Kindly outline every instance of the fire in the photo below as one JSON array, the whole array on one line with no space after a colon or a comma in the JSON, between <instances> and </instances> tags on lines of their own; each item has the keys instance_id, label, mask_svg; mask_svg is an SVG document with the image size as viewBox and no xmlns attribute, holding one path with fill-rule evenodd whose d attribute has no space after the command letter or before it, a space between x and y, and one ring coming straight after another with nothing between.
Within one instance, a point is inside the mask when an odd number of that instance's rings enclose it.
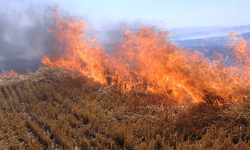
<instances>
[{"instance_id":1,"label":"fire","mask_svg":"<svg viewBox=\"0 0 250 150\"><path fill-rule=\"evenodd\" d=\"M2 70L3 74L1 76L0 74L0 78L3 77L9 77L14 76L19 74L13 70L7 71Z\"/></svg>"},{"instance_id":2,"label":"fire","mask_svg":"<svg viewBox=\"0 0 250 150\"><path fill-rule=\"evenodd\" d=\"M229 45L233 48L234 60L234 65L228 66L224 63L228 60L221 54L217 53L213 56L213 60L205 58L203 54L193 50L186 50L179 48L173 43L168 40L166 31L162 31L156 32L152 29L144 27L133 33L126 29L123 32L124 38L124 42L116 47L112 54L108 54L103 46L97 43L97 39L86 36L84 31L88 28L88 24L84 20L70 17L65 14L61 14L56 10L53 21L56 28L54 30L48 29L61 44L55 46L57 52L57 56L50 60L47 56L43 56L42 63L49 66L63 68L80 72L84 75L92 78L96 81L106 85L111 85L121 89L126 92L134 91L134 90L164 95L171 100L184 104L190 102L194 103L203 102L209 102L213 104L221 104L227 102L238 102L247 100L248 98L245 93L248 92L249 87L250 67L250 44L235 35L230 35L233 39Z\"/></svg>"},{"instance_id":3,"label":"fire","mask_svg":"<svg viewBox=\"0 0 250 150\"><path fill-rule=\"evenodd\" d=\"M108 56L103 46L96 44L95 39L91 39L85 40L82 39L85 35L83 31L88 27L87 23L85 21L81 20L76 21L76 20L68 17L64 18L60 18L58 13L59 12L55 11L56 15L53 20L56 27L56 30L48 30L48 32L52 32L55 37L62 45L56 46L59 55L62 54L64 56L56 58L53 62L45 56L42 60L42 64L43 63L50 66L66 68L70 70L76 70L89 77L93 78L97 81L104 84L105 80L104 72L107 67L108 60Z\"/></svg>"}]
</instances>

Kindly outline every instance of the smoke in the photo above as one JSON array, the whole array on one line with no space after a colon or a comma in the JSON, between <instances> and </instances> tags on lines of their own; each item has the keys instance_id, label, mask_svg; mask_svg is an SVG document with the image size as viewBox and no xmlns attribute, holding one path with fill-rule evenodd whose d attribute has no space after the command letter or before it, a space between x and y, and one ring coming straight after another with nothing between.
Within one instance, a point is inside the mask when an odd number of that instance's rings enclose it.
<instances>
[{"instance_id":1,"label":"smoke","mask_svg":"<svg viewBox=\"0 0 250 150\"><path fill-rule=\"evenodd\" d=\"M53 10L59 6L62 7L58 1L56 5L52 2L39 0L35 2L28 0L21 1L15 0L10 0L2 3L1 2L0 9L0 71L5 70L7 71L13 69L22 74L27 69L34 71L39 68L41 58L45 55L50 56L56 53L54 47L56 45L57 41L47 29L54 29L53 21L51 20L54 14ZM95 18L91 18L91 13L84 17L75 10L69 10L70 6L66 11L70 11L70 13L66 12L67 13L77 17L84 18L85 21L89 23L90 28L85 33L96 38L98 43L105 46L106 51L111 52L118 42L123 42L124 38L122 32L122 30L126 28L133 32L135 32L143 26L159 30L159 26L166 26L159 22L151 22L143 20L122 20L116 21L105 18L101 20L95 20ZM64 12L65 8L62 8Z\"/></svg>"},{"instance_id":2,"label":"smoke","mask_svg":"<svg viewBox=\"0 0 250 150\"><path fill-rule=\"evenodd\" d=\"M18 3L9 2L9 3L4 5L7 7L1 6L0 17L0 60L19 59L40 59L43 55L53 53L53 48L56 42L56 41L52 34L47 32L47 28L53 28L53 24L49 17L52 11L52 7L40 4L40 5L35 4L31 3L27 4L23 4L22 3L20 7L12 6Z\"/></svg>"},{"instance_id":3,"label":"smoke","mask_svg":"<svg viewBox=\"0 0 250 150\"><path fill-rule=\"evenodd\" d=\"M155 30L153 31L166 30L162 24L161 22L155 22L157 21L151 22L147 21L138 19L136 20L121 20L117 22L115 22L111 20L105 19L107 20L101 20L99 25L94 24L95 28L97 29L95 35L93 36L98 37L98 39L100 44L105 46L105 50L109 53L110 53L115 50L115 46L120 44L124 42L124 36L123 31L128 30L133 33L144 27L145 27Z\"/></svg>"},{"instance_id":4,"label":"smoke","mask_svg":"<svg viewBox=\"0 0 250 150\"><path fill-rule=\"evenodd\" d=\"M41 66L40 59L45 55L49 55L55 53L54 47L57 41L51 33L47 32L47 29L54 28L53 22L51 21L51 17L53 13L53 9L58 6L54 4L43 3L39 2L35 3L30 2L26 0L25 1L9 0L11 1L1 2L0 9L0 73L1 74L3 70L8 71L12 69L21 74L24 74L28 72L27 70L35 71Z\"/></svg>"},{"instance_id":5,"label":"smoke","mask_svg":"<svg viewBox=\"0 0 250 150\"><path fill-rule=\"evenodd\" d=\"M59 6L64 7L58 4L51 2L38 1L34 2L28 0L23 1L11 0L1 3L0 10L0 60L19 59L41 59L43 55L49 55L54 53L54 47L57 42L51 33L47 32L47 28L48 29L54 28L51 18L53 14L53 10ZM148 22L144 20L124 20L116 21L106 18L102 20L95 20L95 18L90 18L91 14L88 16L83 16L75 10L70 10L70 13L74 16L83 18L89 23L90 27L87 33L92 36L98 38L98 42L106 47L106 51L111 51L114 44L123 40L123 36L121 32L124 28L128 28L132 32L136 31L143 26L151 27L156 26L159 28L159 22ZM68 7L66 11L69 11Z\"/></svg>"}]
</instances>

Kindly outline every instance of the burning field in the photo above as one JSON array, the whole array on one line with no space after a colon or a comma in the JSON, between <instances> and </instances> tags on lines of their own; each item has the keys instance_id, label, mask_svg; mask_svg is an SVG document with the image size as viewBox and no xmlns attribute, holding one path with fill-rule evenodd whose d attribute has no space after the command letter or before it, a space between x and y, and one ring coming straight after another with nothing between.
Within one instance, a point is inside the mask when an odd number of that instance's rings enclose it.
<instances>
[{"instance_id":1,"label":"burning field","mask_svg":"<svg viewBox=\"0 0 250 150\"><path fill-rule=\"evenodd\" d=\"M54 57L50 59L46 56L42 59L42 63L48 66L73 70L93 79L101 84L113 86L125 92L137 91L147 93L163 95L167 98L163 102L173 101L180 104L208 102L207 101L215 105L222 105L225 103L243 102L249 100L245 93L249 91L250 81L250 46L243 38L237 37L234 33L230 34L231 38L228 45L233 48L233 64L228 67L225 63L229 57L216 52L211 59L205 58L203 54L193 50L185 50L178 48L175 44L168 41L166 31L160 31L156 32L152 29L144 27L133 33L126 29L123 30L124 40L122 43L117 43L112 53L108 54L103 46L98 43L97 39L85 35L88 24L83 20L70 17L55 10L55 15L52 19L56 28L47 30L61 43L55 46L57 53Z\"/></svg>"},{"instance_id":2,"label":"burning field","mask_svg":"<svg viewBox=\"0 0 250 150\"><path fill-rule=\"evenodd\" d=\"M72 17L63 12L55 10L52 18L55 28L47 30L59 41L55 46L56 54L43 57L41 61L44 65L37 72L26 75L19 75L13 70L1 76L0 87L0 145L2 149L189 149L248 149L250 136L250 106L249 102L250 94L250 44L242 38L233 33L229 35L228 45L232 50L232 56L224 56L216 52L211 58L205 58L203 54L196 51L183 49L168 40L168 31L156 31L150 28L144 27L135 32L130 32L127 28L122 31L125 40L115 43L112 53L107 53L104 46L98 43L97 39L85 33L90 25L82 19Z\"/></svg>"}]
</instances>

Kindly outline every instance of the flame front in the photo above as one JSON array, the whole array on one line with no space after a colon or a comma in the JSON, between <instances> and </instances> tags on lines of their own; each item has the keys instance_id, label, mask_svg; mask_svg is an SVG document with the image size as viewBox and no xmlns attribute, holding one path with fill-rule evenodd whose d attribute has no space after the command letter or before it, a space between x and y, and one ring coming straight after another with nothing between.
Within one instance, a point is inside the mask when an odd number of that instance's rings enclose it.
<instances>
[{"instance_id":1,"label":"flame front","mask_svg":"<svg viewBox=\"0 0 250 150\"><path fill-rule=\"evenodd\" d=\"M97 40L86 36L84 31L88 26L86 22L80 19L72 18L66 15L61 15L56 10L53 18L54 24L56 28L53 30L49 30L60 43L54 47L57 49L57 55L51 60L45 55L41 62L49 66L63 68L78 71L87 76L92 78L96 81L106 85L111 85L126 91L141 91L164 95L170 100L177 101L182 104L189 102L194 103L208 101L212 103L232 102L247 101L247 93L249 89L250 65L250 44L235 35L231 35L232 40L229 45L233 48L234 62L234 66L227 66L222 54L215 53L212 61L207 58L205 58L203 54L193 50L185 50L178 48L175 44L168 41L167 36L167 32L163 31L156 32L152 29L144 27L132 34L129 30L123 30L124 41L121 45L117 45L116 48L112 54L108 54L105 50L104 46L97 44Z\"/></svg>"},{"instance_id":2,"label":"flame front","mask_svg":"<svg viewBox=\"0 0 250 150\"><path fill-rule=\"evenodd\" d=\"M7 71L2 70L3 74L0 74L0 78L3 77L9 77L18 75L18 73L13 70Z\"/></svg>"}]
</instances>

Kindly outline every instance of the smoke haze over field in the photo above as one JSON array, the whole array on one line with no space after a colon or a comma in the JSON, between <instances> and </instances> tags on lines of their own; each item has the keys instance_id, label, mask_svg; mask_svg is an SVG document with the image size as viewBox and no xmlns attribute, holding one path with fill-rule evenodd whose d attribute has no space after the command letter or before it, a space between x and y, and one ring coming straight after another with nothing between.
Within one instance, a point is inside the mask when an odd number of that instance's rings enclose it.
<instances>
[{"instance_id":1,"label":"smoke haze over field","mask_svg":"<svg viewBox=\"0 0 250 150\"><path fill-rule=\"evenodd\" d=\"M53 9L58 8L58 4L51 2L38 1L34 2L28 1L19 1L11 0L7 2L2 2L3 5L0 5L0 61L12 59L40 59L44 55L49 55L50 53L54 53L54 47L57 42L51 33L47 32L47 29L53 28L53 24L51 20L52 14ZM144 24L139 20L127 21L112 22L111 20L101 20L100 23L95 24L96 19L90 19L81 15L74 10L69 13L73 15L71 16L81 17L89 23L89 29L88 34L98 38L98 40L101 44L108 45L108 46L116 41L120 41L122 38L121 32L124 28L137 29ZM92 22L94 25L92 28Z\"/></svg>"},{"instance_id":2,"label":"smoke haze over field","mask_svg":"<svg viewBox=\"0 0 250 150\"><path fill-rule=\"evenodd\" d=\"M182 40L200 38L207 38L211 35L220 36L226 36L230 26L239 26L242 31L241 25L245 25L246 30L244 32L248 31L250 22L245 17L249 6L247 1L243 1L239 2L234 0L214 2L207 2L201 3L195 0L187 1L183 0L169 1L158 1L154 2L145 0L131 1L114 1L110 0L104 1L94 1L76 0L72 2L64 0L38 0L34 1L30 0L7 0L9 1L0 0L0 70L5 70L16 69L18 65L30 68L30 63L26 60L32 60L31 63L36 62L41 59L43 55L49 55L55 52L54 47L57 42L51 33L47 32L47 29L54 28L51 18L53 9L57 8L64 11L71 16L84 19L89 25L89 30L85 33L98 38L97 42L105 46L106 51L111 51L116 42L121 42L123 38L121 31L126 28L133 32L144 26L158 30L169 30L173 33L169 35L173 40ZM217 35L221 30L226 31L221 34ZM241 34L242 32L237 32Z\"/></svg>"},{"instance_id":3,"label":"smoke haze over field","mask_svg":"<svg viewBox=\"0 0 250 150\"><path fill-rule=\"evenodd\" d=\"M27 5L23 5L22 10L18 10L11 7L11 6L3 8L0 14L0 23L1 21L0 28L0 60L15 59L40 59L44 54L48 54L52 52L56 41L52 35L47 32L47 28L52 28L53 25L48 17L46 13L50 13L51 8L47 6L39 6L32 4Z\"/></svg>"},{"instance_id":4,"label":"smoke haze over field","mask_svg":"<svg viewBox=\"0 0 250 150\"><path fill-rule=\"evenodd\" d=\"M0 56L0 60L17 59L40 59L44 55L49 55L50 53L54 53L54 47L56 43L55 39L51 33L47 32L47 29L53 28L53 24L51 20L52 14L53 9L57 8L57 4L49 3L50 2L44 3L41 2L37 3L33 3L28 1L27 3L23 3L16 1L4 2L0 7ZM88 32L89 34L99 38L99 40L102 44L106 43L110 44L107 40L113 41L114 39L119 40L121 37L121 32L124 27L134 26L131 28L139 28L139 25L143 25L138 21L134 21L137 23L130 23L123 21L117 23L109 22L104 22L99 26L99 30L95 30L94 27L91 27L91 22L95 19L91 20L86 17L80 17L88 22L90 27ZM80 16L79 14L75 15L73 10L73 16Z\"/></svg>"}]
</instances>

